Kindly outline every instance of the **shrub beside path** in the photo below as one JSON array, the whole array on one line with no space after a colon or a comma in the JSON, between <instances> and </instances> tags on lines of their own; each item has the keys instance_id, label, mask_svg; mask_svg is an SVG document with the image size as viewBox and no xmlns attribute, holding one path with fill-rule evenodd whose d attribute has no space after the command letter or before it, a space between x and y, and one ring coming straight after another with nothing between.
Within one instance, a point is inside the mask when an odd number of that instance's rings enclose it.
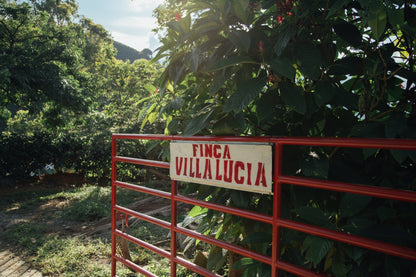
<instances>
[{"instance_id":1,"label":"shrub beside path","mask_svg":"<svg viewBox=\"0 0 416 277\"><path fill-rule=\"evenodd\" d=\"M10 247L4 242L0 241L0 277L40 277L42 276L41 272L40 272L35 269L28 263L10 251Z\"/></svg>"}]
</instances>

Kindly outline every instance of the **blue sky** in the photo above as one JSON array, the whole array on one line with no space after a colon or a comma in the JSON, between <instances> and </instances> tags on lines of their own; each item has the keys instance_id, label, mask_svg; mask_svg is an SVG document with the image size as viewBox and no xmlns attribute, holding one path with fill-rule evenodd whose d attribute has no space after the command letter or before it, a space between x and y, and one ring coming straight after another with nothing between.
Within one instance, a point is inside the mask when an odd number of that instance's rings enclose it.
<instances>
[{"instance_id":1,"label":"blue sky","mask_svg":"<svg viewBox=\"0 0 416 277\"><path fill-rule=\"evenodd\" d=\"M78 0L79 9L77 13L91 19L96 23L101 25L112 34L113 39L138 50L148 48L154 51L159 45L157 38L151 30L155 27L156 19L152 17L152 10L162 3L162 0Z\"/></svg>"}]
</instances>

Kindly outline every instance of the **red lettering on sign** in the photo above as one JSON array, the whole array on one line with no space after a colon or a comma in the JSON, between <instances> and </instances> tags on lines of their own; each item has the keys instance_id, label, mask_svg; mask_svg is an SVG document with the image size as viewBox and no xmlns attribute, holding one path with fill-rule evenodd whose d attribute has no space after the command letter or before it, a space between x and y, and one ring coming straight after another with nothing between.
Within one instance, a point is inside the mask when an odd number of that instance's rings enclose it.
<instances>
[{"instance_id":1,"label":"red lettering on sign","mask_svg":"<svg viewBox=\"0 0 416 277\"><path fill-rule=\"evenodd\" d=\"M209 159L206 159L205 165L204 176L203 174L203 179L208 179L212 180L211 165L211 163Z\"/></svg>"},{"instance_id":2,"label":"red lettering on sign","mask_svg":"<svg viewBox=\"0 0 416 277\"><path fill-rule=\"evenodd\" d=\"M177 157L176 158L176 174L179 175L180 175L182 167L183 159L183 157L179 157L181 158ZM178 162L178 158L179 158L179 164Z\"/></svg>"},{"instance_id":3,"label":"red lettering on sign","mask_svg":"<svg viewBox=\"0 0 416 277\"><path fill-rule=\"evenodd\" d=\"M203 151L203 145L201 144L199 144L200 150L200 156L203 157L204 156Z\"/></svg>"},{"instance_id":4,"label":"red lettering on sign","mask_svg":"<svg viewBox=\"0 0 416 277\"><path fill-rule=\"evenodd\" d=\"M257 175L256 179L255 186L259 186L260 184L265 187L267 187L267 184L265 174L265 169L264 164L259 162L258 165Z\"/></svg>"},{"instance_id":5,"label":"red lettering on sign","mask_svg":"<svg viewBox=\"0 0 416 277\"><path fill-rule=\"evenodd\" d=\"M221 152L219 151L221 148L221 146L219 145L215 145L213 146L214 150L213 148L214 152L213 153L214 157L218 159L221 158Z\"/></svg>"},{"instance_id":6,"label":"red lettering on sign","mask_svg":"<svg viewBox=\"0 0 416 277\"><path fill-rule=\"evenodd\" d=\"M197 157L196 156L198 145L197 144L192 144L193 156L193 157Z\"/></svg>"},{"instance_id":7,"label":"red lettering on sign","mask_svg":"<svg viewBox=\"0 0 416 277\"><path fill-rule=\"evenodd\" d=\"M230 160L224 160L224 181L227 182L231 183L232 182L233 170L233 165L234 161ZM229 164L229 168L227 168L228 162ZM227 174L228 172L228 176Z\"/></svg>"},{"instance_id":8,"label":"red lettering on sign","mask_svg":"<svg viewBox=\"0 0 416 277\"><path fill-rule=\"evenodd\" d=\"M193 170L193 158L190 158L190 165L189 170L190 168L189 176L191 177L195 177L195 172Z\"/></svg>"},{"instance_id":9,"label":"red lettering on sign","mask_svg":"<svg viewBox=\"0 0 416 277\"><path fill-rule=\"evenodd\" d=\"M247 185L252 185L251 180L251 171L252 165L251 163L247 163Z\"/></svg>"},{"instance_id":10,"label":"red lettering on sign","mask_svg":"<svg viewBox=\"0 0 416 277\"><path fill-rule=\"evenodd\" d=\"M205 144L205 157L213 158L212 157L212 148L213 150L212 144Z\"/></svg>"},{"instance_id":11,"label":"red lettering on sign","mask_svg":"<svg viewBox=\"0 0 416 277\"><path fill-rule=\"evenodd\" d=\"M241 176L240 178L240 169L243 170L245 169L244 163L241 161L236 161L234 169L234 179L237 184L243 184L244 182L244 176Z\"/></svg>"},{"instance_id":12,"label":"red lettering on sign","mask_svg":"<svg viewBox=\"0 0 416 277\"><path fill-rule=\"evenodd\" d=\"M218 158L216 161L216 175L215 179L221 181L222 179L222 175L219 174L220 170L219 172L220 165L220 161ZM215 150L215 147L214 148Z\"/></svg>"},{"instance_id":13,"label":"red lettering on sign","mask_svg":"<svg viewBox=\"0 0 416 277\"><path fill-rule=\"evenodd\" d=\"M198 157L196 160L196 176L194 177L199 178L201 178L201 172L199 170L199 164L200 160Z\"/></svg>"},{"instance_id":14,"label":"red lettering on sign","mask_svg":"<svg viewBox=\"0 0 416 277\"><path fill-rule=\"evenodd\" d=\"M230 154L229 146L227 145L225 145L223 158L226 159L231 159Z\"/></svg>"},{"instance_id":15,"label":"red lettering on sign","mask_svg":"<svg viewBox=\"0 0 416 277\"><path fill-rule=\"evenodd\" d=\"M185 173L182 175L187 176L187 172L186 174L187 170L187 163L188 159L186 158L185 157L184 170L183 172Z\"/></svg>"}]
</instances>

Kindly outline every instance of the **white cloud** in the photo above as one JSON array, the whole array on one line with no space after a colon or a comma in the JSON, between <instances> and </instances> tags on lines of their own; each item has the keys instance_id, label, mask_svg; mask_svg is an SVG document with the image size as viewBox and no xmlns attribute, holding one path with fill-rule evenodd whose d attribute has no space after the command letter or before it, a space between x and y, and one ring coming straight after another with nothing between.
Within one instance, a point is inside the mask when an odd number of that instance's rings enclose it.
<instances>
[{"instance_id":1,"label":"white cloud","mask_svg":"<svg viewBox=\"0 0 416 277\"><path fill-rule=\"evenodd\" d=\"M111 26L112 25L116 27L132 29L141 29L150 30L156 27L156 19L152 17L143 17L136 16L132 17L125 17L116 19L111 22Z\"/></svg>"},{"instance_id":2,"label":"white cloud","mask_svg":"<svg viewBox=\"0 0 416 277\"><path fill-rule=\"evenodd\" d=\"M132 0L134 1L129 1L128 6L129 11L136 12L146 12L151 11L155 8L162 3L162 0Z\"/></svg>"},{"instance_id":3,"label":"white cloud","mask_svg":"<svg viewBox=\"0 0 416 277\"><path fill-rule=\"evenodd\" d=\"M143 35L137 34L138 35L121 32L112 31L111 33L114 40L136 49L140 51L146 48L150 48L150 50L154 51L159 45L158 41L156 40L154 36L151 32L142 34Z\"/></svg>"}]
</instances>

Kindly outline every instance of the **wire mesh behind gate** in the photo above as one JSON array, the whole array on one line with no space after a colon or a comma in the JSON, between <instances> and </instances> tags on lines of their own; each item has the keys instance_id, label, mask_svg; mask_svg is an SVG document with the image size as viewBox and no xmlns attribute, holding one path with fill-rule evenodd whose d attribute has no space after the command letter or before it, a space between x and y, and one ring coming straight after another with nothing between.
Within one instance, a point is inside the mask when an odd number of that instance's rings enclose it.
<instances>
[{"instance_id":1,"label":"wire mesh behind gate","mask_svg":"<svg viewBox=\"0 0 416 277\"><path fill-rule=\"evenodd\" d=\"M121 262L135 271L148 276L156 275L117 254L116 247L117 237L123 238L170 260L170 276L176 276L178 264L204 276L219 276L212 272L178 256L177 249L177 235L182 234L219 247L266 264L271 266L272 277L278 276L279 269L302 276L322 276L312 271L280 260L280 229L285 228L345 243L410 260L416 262L416 250L414 249L366 238L285 219L281 217L281 184L288 184L326 190L364 195L407 202L416 203L416 192L395 189L293 176L286 176L282 174L283 152L283 146L295 145L300 146L318 146L356 148L369 148L416 151L416 140L394 139L320 138L299 138L251 137L189 137L156 135L112 134L112 201L111 205L112 221L112 265L111 272L112 276L116 276L116 262ZM152 167L169 169L170 165L166 162L119 156L117 154L117 140L150 140L216 142L268 143L274 145L273 170L273 216L199 200L178 194L178 183L172 179L170 193L117 180L117 163L127 163ZM216 239L179 226L177 222L177 203L185 203L226 213L269 224L272 226L272 255L268 256L254 252L240 246ZM170 200L171 212L171 223L118 205L116 192L118 187L140 192ZM117 218L119 214L135 217L170 230L171 235L169 252L117 229Z\"/></svg>"}]
</instances>

